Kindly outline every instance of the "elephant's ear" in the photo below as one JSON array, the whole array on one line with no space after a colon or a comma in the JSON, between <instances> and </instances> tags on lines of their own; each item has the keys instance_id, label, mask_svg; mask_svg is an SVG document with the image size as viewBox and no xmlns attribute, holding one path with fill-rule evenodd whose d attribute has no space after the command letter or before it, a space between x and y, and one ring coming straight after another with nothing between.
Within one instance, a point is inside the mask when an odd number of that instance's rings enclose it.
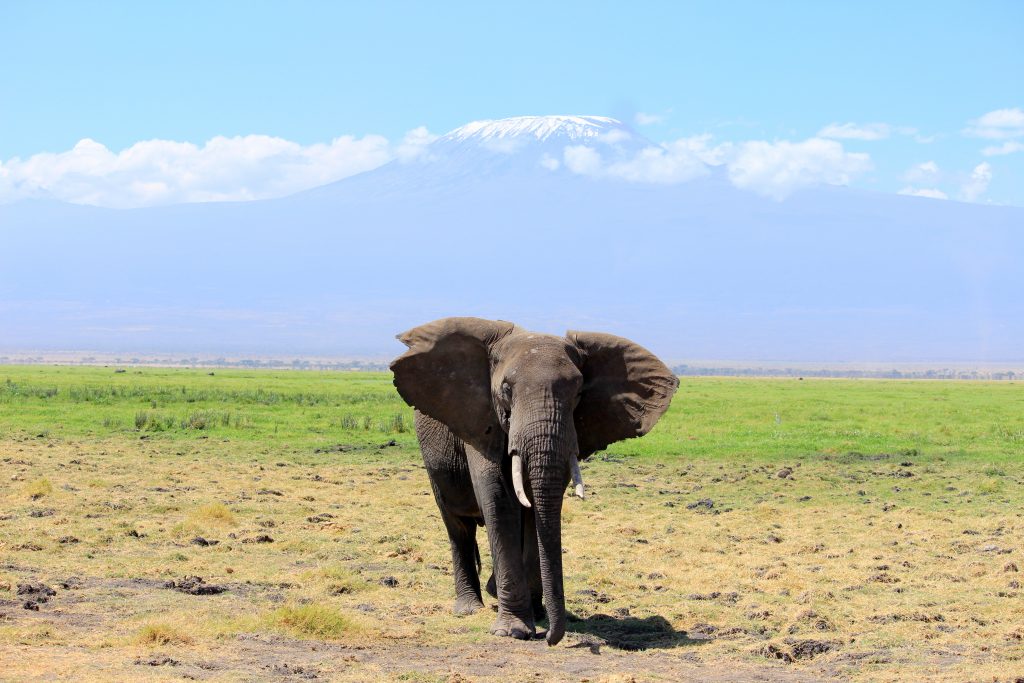
<instances>
[{"instance_id":1,"label":"elephant's ear","mask_svg":"<svg viewBox=\"0 0 1024 683\"><path fill-rule=\"evenodd\" d=\"M580 458L584 458L614 442L643 435L650 431L667 409L679 383L677 378L668 367L649 351L626 339L609 334L569 331L566 337L581 350L583 382L582 394L574 415Z\"/></svg>"},{"instance_id":2,"label":"elephant's ear","mask_svg":"<svg viewBox=\"0 0 1024 683\"><path fill-rule=\"evenodd\" d=\"M514 329L512 323L463 317L442 319L419 326L397 336L410 349L391 363L396 388L406 402L428 416L445 424L459 437L471 444L486 443L495 428L499 428L491 401L489 347Z\"/></svg>"}]
</instances>

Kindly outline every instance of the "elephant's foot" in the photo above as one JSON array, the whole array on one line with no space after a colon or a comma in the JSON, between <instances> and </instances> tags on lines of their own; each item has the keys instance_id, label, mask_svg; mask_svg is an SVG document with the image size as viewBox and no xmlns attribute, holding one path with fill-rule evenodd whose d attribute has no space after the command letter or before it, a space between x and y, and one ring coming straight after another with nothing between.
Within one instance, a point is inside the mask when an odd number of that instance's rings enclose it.
<instances>
[{"instance_id":1,"label":"elephant's foot","mask_svg":"<svg viewBox=\"0 0 1024 683\"><path fill-rule=\"evenodd\" d=\"M480 597L473 595L459 596L455 602L453 608L454 615L470 615L475 613L484 607Z\"/></svg>"},{"instance_id":2,"label":"elephant's foot","mask_svg":"<svg viewBox=\"0 0 1024 683\"><path fill-rule=\"evenodd\" d=\"M521 640L526 640L534 638L535 634L535 629L532 618L528 622L511 614L499 614L490 631L491 634L501 637L510 637Z\"/></svg>"}]
</instances>

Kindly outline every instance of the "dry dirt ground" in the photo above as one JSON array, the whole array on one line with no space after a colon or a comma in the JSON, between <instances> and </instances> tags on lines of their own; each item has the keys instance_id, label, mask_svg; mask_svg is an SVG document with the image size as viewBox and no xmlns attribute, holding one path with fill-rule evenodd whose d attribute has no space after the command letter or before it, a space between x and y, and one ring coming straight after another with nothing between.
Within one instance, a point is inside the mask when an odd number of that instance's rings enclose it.
<instances>
[{"instance_id":1,"label":"dry dirt ground","mask_svg":"<svg viewBox=\"0 0 1024 683\"><path fill-rule=\"evenodd\" d=\"M591 497L565 501L566 602L573 617L562 645L502 640L487 635L491 609L461 619L450 614L452 591L446 538L415 451L383 444L340 444L328 452L268 449L223 440L167 441L134 437L73 442L25 434L0 440L0 679L15 681L84 680L324 681L792 681L859 680L1024 681L1024 611L1020 467L1008 465L979 479L971 466L934 462L909 454L771 463L708 459L685 462L599 457L583 467Z\"/></svg>"}]
</instances>

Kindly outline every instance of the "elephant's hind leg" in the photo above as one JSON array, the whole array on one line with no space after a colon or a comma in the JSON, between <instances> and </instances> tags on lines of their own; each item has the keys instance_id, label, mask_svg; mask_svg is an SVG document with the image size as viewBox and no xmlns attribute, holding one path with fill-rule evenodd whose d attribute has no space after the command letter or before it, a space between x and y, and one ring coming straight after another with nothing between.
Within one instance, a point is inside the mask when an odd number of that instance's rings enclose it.
<instances>
[{"instance_id":1,"label":"elephant's hind leg","mask_svg":"<svg viewBox=\"0 0 1024 683\"><path fill-rule=\"evenodd\" d=\"M416 428L422 454L436 502L449 537L452 555L456 599L453 610L457 614L472 614L483 607L479 580L480 556L476 540L476 528L481 514L473 491L463 443L453 435L445 425L416 411Z\"/></svg>"},{"instance_id":2,"label":"elephant's hind leg","mask_svg":"<svg viewBox=\"0 0 1024 683\"><path fill-rule=\"evenodd\" d=\"M451 547L456 596L453 612L459 615L467 615L475 613L483 607L479 577L480 561L479 549L475 537L477 523L475 518L463 517L448 513L442 509L442 515L449 537Z\"/></svg>"}]
</instances>

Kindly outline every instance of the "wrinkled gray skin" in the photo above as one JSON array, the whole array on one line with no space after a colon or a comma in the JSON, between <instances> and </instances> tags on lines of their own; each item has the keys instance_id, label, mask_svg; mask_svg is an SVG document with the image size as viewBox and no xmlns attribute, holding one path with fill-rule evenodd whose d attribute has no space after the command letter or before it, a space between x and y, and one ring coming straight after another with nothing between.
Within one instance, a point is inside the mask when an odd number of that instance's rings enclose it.
<instances>
[{"instance_id":1,"label":"wrinkled gray skin","mask_svg":"<svg viewBox=\"0 0 1024 683\"><path fill-rule=\"evenodd\" d=\"M566 625L562 567L561 508L573 457L582 459L616 441L646 434L666 410L679 380L654 355L628 340L600 333L572 332L563 337L532 333L506 322L469 318L446 318L417 327L397 337L410 348L391 364L399 394L416 409L416 430L433 491L451 543L456 594L455 613L468 614L482 608L475 526L486 525L494 564L493 586L487 586L498 601L498 614L491 633L525 640L535 635L535 618L546 612L549 624L546 638L549 646L560 642ZM522 457L526 490L533 507L521 506L512 487L511 462L515 453Z\"/></svg>"}]
</instances>

